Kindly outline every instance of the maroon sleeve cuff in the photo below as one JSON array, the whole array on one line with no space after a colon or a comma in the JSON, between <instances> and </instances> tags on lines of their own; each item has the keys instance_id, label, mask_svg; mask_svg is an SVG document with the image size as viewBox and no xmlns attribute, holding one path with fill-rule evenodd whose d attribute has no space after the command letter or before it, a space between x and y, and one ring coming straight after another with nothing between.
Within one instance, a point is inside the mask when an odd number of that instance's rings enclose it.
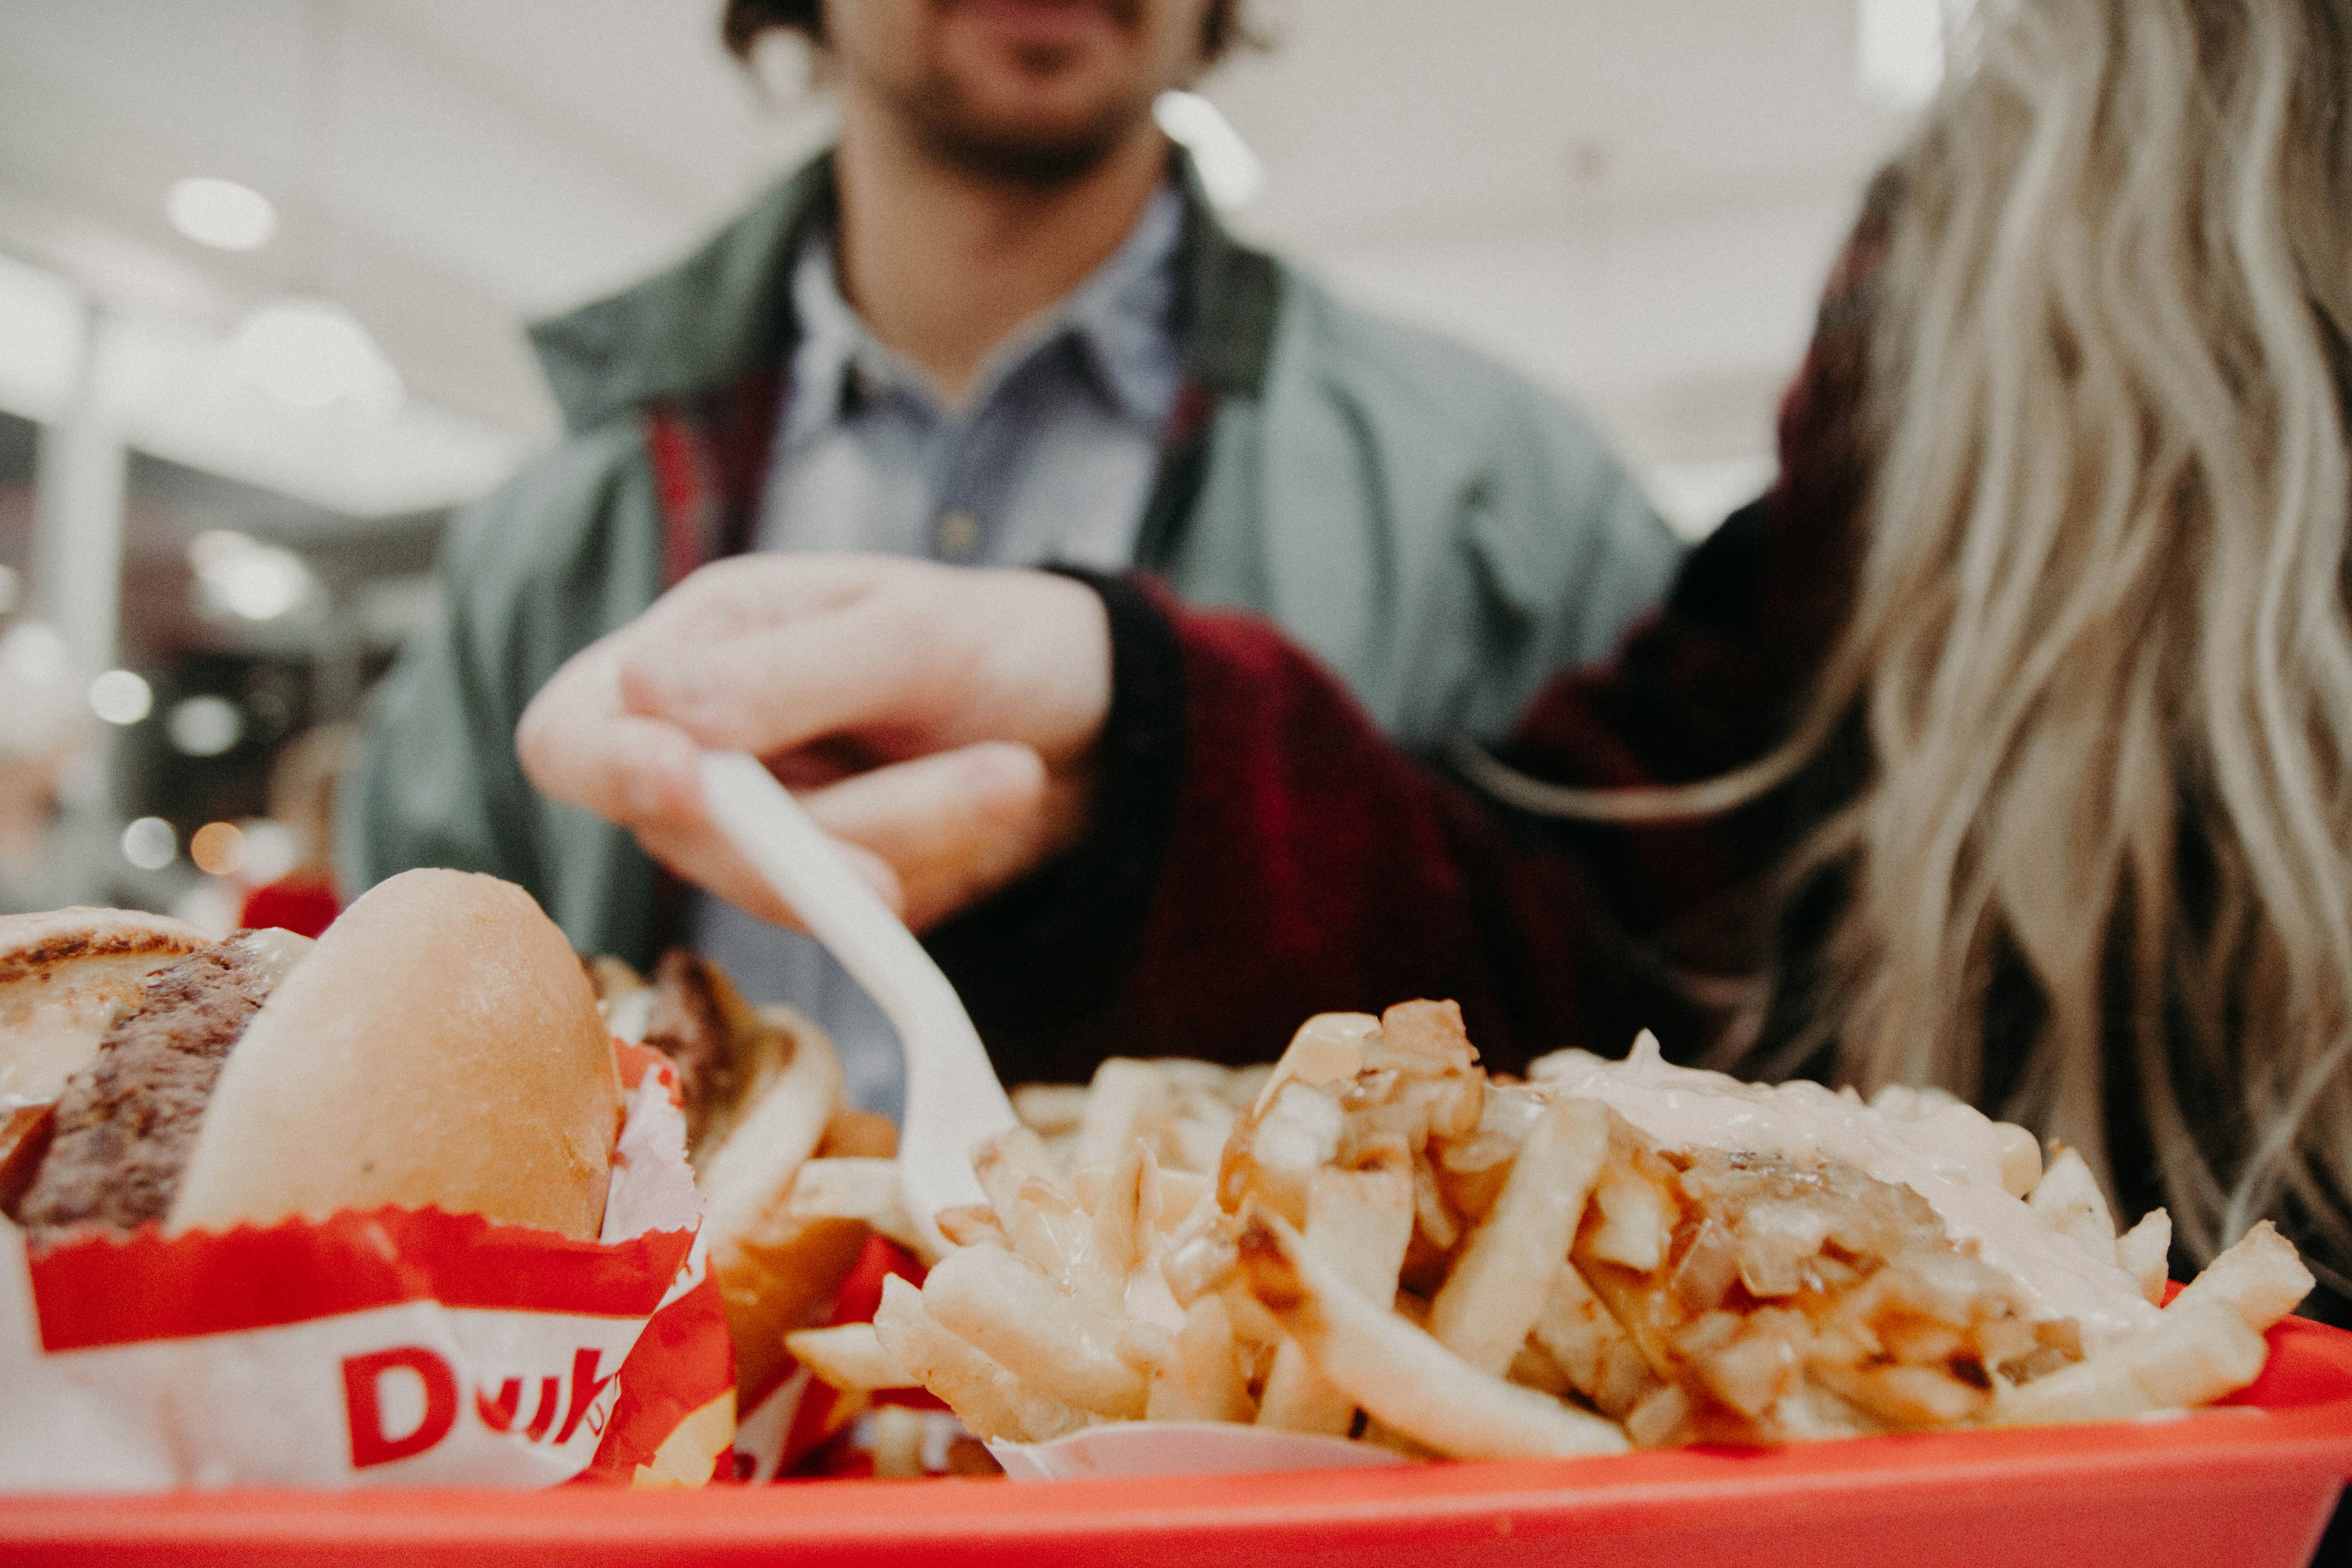
<instances>
[{"instance_id":1,"label":"maroon sleeve cuff","mask_svg":"<svg viewBox=\"0 0 2352 1568\"><path fill-rule=\"evenodd\" d=\"M1131 965L1171 835L1187 764L1183 654L1171 616L1136 577L1055 566L1098 593L1108 615L1112 659L1112 700L1097 746L1097 784L1087 834L1076 847L1044 870L940 927L927 937L927 946L955 984L977 1026L997 1038L1050 1031L1103 1009ZM1002 1063L1030 1079L1048 1074L1048 1063Z\"/></svg>"}]
</instances>

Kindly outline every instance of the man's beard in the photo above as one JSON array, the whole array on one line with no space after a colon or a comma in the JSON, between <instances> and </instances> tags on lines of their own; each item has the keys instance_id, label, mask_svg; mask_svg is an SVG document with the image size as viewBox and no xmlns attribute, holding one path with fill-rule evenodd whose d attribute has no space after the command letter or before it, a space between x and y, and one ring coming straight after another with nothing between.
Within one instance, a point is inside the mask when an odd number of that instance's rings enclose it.
<instances>
[{"instance_id":1,"label":"man's beard","mask_svg":"<svg viewBox=\"0 0 2352 1568\"><path fill-rule=\"evenodd\" d=\"M1081 121L1043 129L993 123L971 108L959 82L940 69L901 96L898 105L928 152L946 163L988 179L1046 189L1070 183L1097 170L1150 114L1150 100L1120 96L1096 104ZM1057 64L1055 50L1040 48L1023 62L1038 75L1050 75Z\"/></svg>"}]
</instances>

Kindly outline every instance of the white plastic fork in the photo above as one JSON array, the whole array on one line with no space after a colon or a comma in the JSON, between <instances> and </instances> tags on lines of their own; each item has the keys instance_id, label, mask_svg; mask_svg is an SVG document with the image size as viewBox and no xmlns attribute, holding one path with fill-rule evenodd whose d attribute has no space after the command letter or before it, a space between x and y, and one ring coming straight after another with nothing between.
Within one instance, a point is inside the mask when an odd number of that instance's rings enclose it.
<instances>
[{"instance_id":1,"label":"white plastic fork","mask_svg":"<svg viewBox=\"0 0 2352 1568\"><path fill-rule=\"evenodd\" d=\"M909 1219L937 1254L949 1250L934 1217L940 1208L985 1201L970 1160L977 1145L1016 1126L1016 1119L983 1046L950 983L911 933L839 855L830 840L763 764L747 753L707 752L699 759L706 809L714 825L868 994L896 1027L906 1055L906 1091L898 1161L902 1198Z\"/></svg>"},{"instance_id":2,"label":"white plastic fork","mask_svg":"<svg viewBox=\"0 0 2352 1568\"><path fill-rule=\"evenodd\" d=\"M907 1088L898 1160L902 1199L910 1220L939 1255L950 1249L935 1223L940 1208L984 1200L970 1159L977 1145L1017 1125L1009 1100L953 987L909 931L854 872L794 799L757 760L744 753L705 752L699 761L706 808L714 824L880 1006L899 1033L906 1055ZM1114 1474L1240 1473L1386 1464L1395 1458L1369 1445L1245 1426L1186 1423L1126 1423L1088 1428L1045 1444L990 1443L1009 1475L1026 1480Z\"/></svg>"}]
</instances>

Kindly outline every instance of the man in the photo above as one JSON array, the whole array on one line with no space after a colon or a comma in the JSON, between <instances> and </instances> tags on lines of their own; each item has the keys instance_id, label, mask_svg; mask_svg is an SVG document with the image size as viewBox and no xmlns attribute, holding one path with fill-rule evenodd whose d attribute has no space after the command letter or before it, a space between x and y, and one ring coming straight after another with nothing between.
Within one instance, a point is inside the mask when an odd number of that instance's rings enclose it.
<instances>
[{"instance_id":1,"label":"man","mask_svg":"<svg viewBox=\"0 0 2352 1568\"><path fill-rule=\"evenodd\" d=\"M571 436L453 530L441 621L411 649L381 699L343 826L349 890L416 863L481 868L530 887L579 947L643 962L680 938L721 960L755 997L790 998L836 1028L864 1103L896 1102L898 1059L870 1004L805 941L656 872L659 841L535 796L518 763L513 734L525 703L566 658L631 619L698 565L740 552L891 552L956 564L1143 568L1190 599L1265 613L1332 666L1392 736L1428 751L1459 730L1491 736L1561 663L1599 657L1667 584L1677 552L1636 489L1579 419L1474 355L1363 316L1223 231L1150 116L1158 94L1190 82L1234 40L1234 0L730 0L723 26L737 47L777 25L805 32L842 103L840 142L674 270L533 332ZM1024 787L985 747L955 779L971 813ZM829 763L849 773L874 760L845 747Z\"/></svg>"}]
</instances>

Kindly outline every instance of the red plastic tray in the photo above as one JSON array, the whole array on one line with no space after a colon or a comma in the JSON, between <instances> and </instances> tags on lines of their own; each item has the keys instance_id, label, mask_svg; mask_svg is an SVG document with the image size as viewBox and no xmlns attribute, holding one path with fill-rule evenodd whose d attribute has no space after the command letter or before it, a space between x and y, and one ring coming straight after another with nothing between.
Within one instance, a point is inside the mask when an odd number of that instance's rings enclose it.
<instances>
[{"instance_id":1,"label":"red plastic tray","mask_svg":"<svg viewBox=\"0 0 2352 1568\"><path fill-rule=\"evenodd\" d=\"M137 1497L0 1498L0 1563L291 1564L373 1555L404 1563L636 1564L689 1560L701 1568L742 1563L950 1564L993 1561L1126 1568L1260 1559L1360 1568L1365 1563L1792 1565L2071 1563L2259 1568L2307 1562L2352 1462L2352 1335L2293 1320L2273 1331L2270 1366L2230 1407L2163 1422L1866 1439L1759 1453L1687 1450L1570 1461L1457 1464L1295 1475L1022 1484L1000 1481L824 1482L688 1493L227 1492Z\"/></svg>"}]
</instances>

